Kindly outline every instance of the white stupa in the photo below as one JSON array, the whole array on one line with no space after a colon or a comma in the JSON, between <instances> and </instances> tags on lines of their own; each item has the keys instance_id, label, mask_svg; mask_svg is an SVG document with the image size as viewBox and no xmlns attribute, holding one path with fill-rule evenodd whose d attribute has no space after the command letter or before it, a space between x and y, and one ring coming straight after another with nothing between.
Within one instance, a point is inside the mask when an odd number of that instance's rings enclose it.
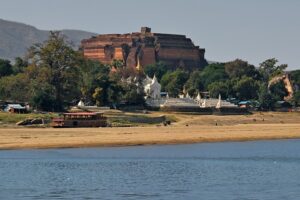
<instances>
[{"instance_id":1,"label":"white stupa","mask_svg":"<svg viewBox=\"0 0 300 200\"><path fill-rule=\"evenodd\" d=\"M198 91L198 93L194 101L199 105L201 106L202 101L200 93Z\"/></svg>"},{"instance_id":2,"label":"white stupa","mask_svg":"<svg viewBox=\"0 0 300 200\"><path fill-rule=\"evenodd\" d=\"M205 108L206 108L207 104L206 106L206 99L204 99L204 101L201 105L200 107Z\"/></svg>"},{"instance_id":3,"label":"white stupa","mask_svg":"<svg viewBox=\"0 0 300 200\"><path fill-rule=\"evenodd\" d=\"M146 77L143 81L143 85L145 85L145 86L152 83L152 80L147 74Z\"/></svg>"},{"instance_id":4,"label":"white stupa","mask_svg":"<svg viewBox=\"0 0 300 200\"><path fill-rule=\"evenodd\" d=\"M191 99L191 98L188 92L187 91L186 98Z\"/></svg>"},{"instance_id":5,"label":"white stupa","mask_svg":"<svg viewBox=\"0 0 300 200\"><path fill-rule=\"evenodd\" d=\"M219 93L219 97L218 102L216 106L217 109L221 108L221 95Z\"/></svg>"},{"instance_id":6,"label":"white stupa","mask_svg":"<svg viewBox=\"0 0 300 200\"><path fill-rule=\"evenodd\" d=\"M159 84L157 79L155 75L154 76L151 82L151 83L146 84L144 87L144 91L147 96L153 99L158 99L162 96L160 95L161 91L161 85Z\"/></svg>"},{"instance_id":7,"label":"white stupa","mask_svg":"<svg viewBox=\"0 0 300 200\"><path fill-rule=\"evenodd\" d=\"M201 96L199 92L198 93L198 94L196 98L196 101L200 102L201 100Z\"/></svg>"},{"instance_id":8,"label":"white stupa","mask_svg":"<svg viewBox=\"0 0 300 200\"><path fill-rule=\"evenodd\" d=\"M81 99L77 105L79 107L84 107L85 105L83 101Z\"/></svg>"}]
</instances>

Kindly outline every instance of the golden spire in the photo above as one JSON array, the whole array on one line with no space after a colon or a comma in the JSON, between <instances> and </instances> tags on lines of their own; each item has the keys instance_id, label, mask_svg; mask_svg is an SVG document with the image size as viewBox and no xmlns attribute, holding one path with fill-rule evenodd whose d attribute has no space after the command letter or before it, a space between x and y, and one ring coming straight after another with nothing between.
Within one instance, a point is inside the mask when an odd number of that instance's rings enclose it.
<instances>
[{"instance_id":1,"label":"golden spire","mask_svg":"<svg viewBox=\"0 0 300 200\"><path fill-rule=\"evenodd\" d=\"M140 63L140 59L138 55L137 60L137 64L136 69L137 71L141 71L142 69L142 67Z\"/></svg>"}]
</instances>

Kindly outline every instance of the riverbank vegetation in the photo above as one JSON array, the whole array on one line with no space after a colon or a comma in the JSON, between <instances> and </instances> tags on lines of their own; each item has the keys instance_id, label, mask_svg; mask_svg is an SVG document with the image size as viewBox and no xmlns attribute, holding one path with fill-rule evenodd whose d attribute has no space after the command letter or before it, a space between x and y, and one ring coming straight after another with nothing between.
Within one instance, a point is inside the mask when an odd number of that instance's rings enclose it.
<instances>
[{"instance_id":1,"label":"riverbank vegetation","mask_svg":"<svg viewBox=\"0 0 300 200\"><path fill-rule=\"evenodd\" d=\"M150 126L157 125L161 124L166 121L174 122L178 121L174 114L167 114L157 113L147 114L135 112L124 112L116 110L109 110L105 112L105 116L110 127L125 127L146 126ZM37 113L17 114L6 112L0 112L0 128L7 127L18 127L17 123L28 119L43 120L44 124L33 125L27 127L50 127L50 123L52 118L58 117L61 115L58 113L47 112L43 113Z\"/></svg>"},{"instance_id":2,"label":"riverbank vegetation","mask_svg":"<svg viewBox=\"0 0 300 200\"><path fill-rule=\"evenodd\" d=\"M283 81L281 80L272 85L268 85L271 79L277 76L284 75L287 65L278 65L278 60L272 58L261 63L259 67L256 67L243 60L237 59L233 61L225 63L216 63L210 64L203 69L190 72L180 68L174 71L169 70L162 74L162 68L165 67L161 64L156 65L156 68L152 66L146 66L145 71L148 75L159 74L158 78L162 85L162 88L172 96L177 96L182 92L183 88L191 96L196 96L201 91L209 91L211 97L216 98L221 94L222 98L227 99L237 99L238 101L251 100L258 103L263 109L272 109L277 101L282 101L288 94ZM292 83L296 88L300 86L300 70L299 70L289 72ZM295 91L293 99L290 99L290 103L296 106L300 105L300 91Z\"/></svg>"},{"instance_id":3,"label":"riverbank vegetation","mask_svg":"<svg viewBox=\"0 0 300 200\"><path fill-rule=\"evenodd\" d=\"M288 92L284 86L283 81L279 81L269 87L268 83L274 77L285 73L287 65L282 64L278 65L278 60L272 58L262 62L258 67L254 66L245 61L238 59L225 63L212 63L201 69L190 70L187 66L177 66L169 69L164 63L160 63L144 66L144 74L132 68L125 68L123 62L116 60L110 65L105 65L96 61L86 60L80 51L75 51L72 47L59 32L51 32L49 39L43 43L35 45L28 50L27 55L23 58L16 58L13 64L6 60L0 60L0 100L4 101L19 102L28 102L35 110L50 111L61 111L65 110L70 106L75 105L81 99L88 105L108 106L115 107L121 104L131 105L144 103L144 98L142 84L136 84L136 82L141 83L143 77L147 75L151 77L156 76L162 85L162 90L168 92L169 96L176 97L182 93L189 93L190 96L195 96L201 91L209 91L211 97L217 97L220 93L223 99L250 100L257 103L260 108L268 110L274 108L275 102L283 100ZM300 87L300 70L289 72L293 86ZM294 106L300 105L300 92L296 91L290 101ZM128 79L137 77L135 83Z\"/></svg>"},{"instance_id":4,"label":"riverbank vegetation","mask_svg":"<svg viewBox=\"0 0 300 200\"><path fill-rule=\"evenodd\" d=\"M41 119L45 120L45 123L49 123L50 121L53 117L57 117L59 115L56 113L37 113L19 114L15 114L4 112L0 112L0 127L10 126L16 126L16 123L28 119Z\"/></svg>"}]
</instances>

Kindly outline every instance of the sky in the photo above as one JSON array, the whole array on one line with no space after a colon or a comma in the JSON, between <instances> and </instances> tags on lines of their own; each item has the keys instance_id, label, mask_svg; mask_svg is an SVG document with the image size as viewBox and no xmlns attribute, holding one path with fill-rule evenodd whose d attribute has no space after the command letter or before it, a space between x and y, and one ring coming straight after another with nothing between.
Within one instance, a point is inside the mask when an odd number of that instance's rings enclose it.
<instances>
[{"instance_id":1,"label":"sky","mask_svg":"<svg viewBox=\"0 0 300 200\"><path fill-rule=\"evenodd\" d=\"M138 32L142 26L152 27L152 32L165 33L183 34L192 39L195 45L206 49L206 60L224 62L239 58L257 66L266 59L273 58L278 59L280 64L289 64L289 70L300 69L300 1L296 0L125 0L25 0L0 0L0 18L29 24L44 30L76 29L94 32L99 34L110 33L119 33Z\"/></svg>"}]
</instances>

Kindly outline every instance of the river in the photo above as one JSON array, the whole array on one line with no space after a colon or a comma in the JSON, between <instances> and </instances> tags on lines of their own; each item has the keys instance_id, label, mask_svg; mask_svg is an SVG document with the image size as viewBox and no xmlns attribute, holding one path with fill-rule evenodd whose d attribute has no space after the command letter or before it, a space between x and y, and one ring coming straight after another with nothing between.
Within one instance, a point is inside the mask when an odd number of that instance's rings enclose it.
<instances>
[{"instance_id":1,"label":"river","mask_svg":"<svg viewBox=\"0 0 300 200\"><path fill-rule=\"evenodd\" d=\"M275 141L233 142L183 145L147 146L101 148L54 149L44 150L8 150L0 151L0 199L108 199L139 199L170 200L176 199L233 200L265 200L300 199L300 140L279 140Z\"/></svg>"}]
</instances>

